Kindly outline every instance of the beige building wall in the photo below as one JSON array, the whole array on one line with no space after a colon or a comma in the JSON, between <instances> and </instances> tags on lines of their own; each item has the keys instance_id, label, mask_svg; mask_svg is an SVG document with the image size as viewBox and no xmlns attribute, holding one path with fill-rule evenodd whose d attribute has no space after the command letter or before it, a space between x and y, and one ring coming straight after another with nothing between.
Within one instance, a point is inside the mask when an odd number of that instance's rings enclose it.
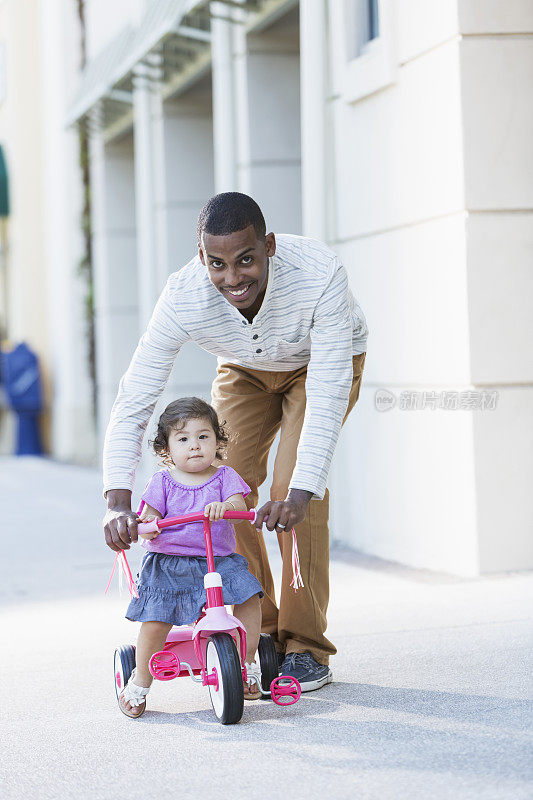
<instances>
[{"instance_id":1,"label":"beige building wall","mask_svg":"<svg viewBox=\"0 0 533 800\"><path fill-rule=\"evenodd\" d=\"M51 391L49 373L46 276L43 266L43 179L41 77L40 61L41 51L38 0L5 0L0 5L0 43L4 46L5 84L3 100L0 104L0 142L4 148L9 178L11 212L7 226L8 316L8 338L11 343L26 342L38 355L42 372L47 407L42 417L43 446L48 450L50 441L50 411ZM9 420L4 420L1 448L9 453L13 447L13 430Z\"/></svg>"},{"instance_id":2,"label":"beige building wall","mask_svg":"<svg viewBox=\"0 0 533 800\"><path fill-rule=\"evenodd\" d=\"M336 456L334 530L358 549L407 564L468 575L533 567L531 477L533 472L531 339L533 172L532 152L533 6L528 2L476 2L472 0L413 0L380 2L380 38L358 58L349 58L344 44L354 32L345 27L340 4L330 0L330 87L325 106L330 128L332 212L327 236L343 260L370 327L364 384L357 411L348 422ZM385 411L377 407L376 392L394 396L396 402ZM449 397L447 409L438 405Z\"/></svg>"},{"instance_id":3,"label":"beige building wall","mask_svg":"<svg viewBox=\"0 0 533 800\"><path fill-rule=\"evenodd\" d=\"M530 487L533 474L533 313L533 102L533 3L521 0L505 3L459 0L461 93L465 171L466 249L470 359L472 384L499 392L497 408L491 414L473 414L479 567L481 572L533 567L533 494Z\"/></svg>"},{"instance_id":4,"label":"beige building wall","mask_svg":"<svg viewBox=\"0 0 533 800\"><path fill-rule=\"evenodd\" d=\"M41 417L42 442L45 452L62 461L87 464L95 463L95 434L88 360L88 327L86 319L87 282L78 269L84 252L81 230L82 194L78 133L65 127L65 110L75 84L80 60L80 28L77 5L69 0L4 0L0 5L0 43L4 48L5 84L0 110L0 142L4 147L9 177L11 210L7 225L8 321L8 339L14 344L24 341L35 351L39 359L44 392L44 410ZM4 411L0 425L0 452L11 453L15 447L14 414Z\"/></svg>"}]
</instances>

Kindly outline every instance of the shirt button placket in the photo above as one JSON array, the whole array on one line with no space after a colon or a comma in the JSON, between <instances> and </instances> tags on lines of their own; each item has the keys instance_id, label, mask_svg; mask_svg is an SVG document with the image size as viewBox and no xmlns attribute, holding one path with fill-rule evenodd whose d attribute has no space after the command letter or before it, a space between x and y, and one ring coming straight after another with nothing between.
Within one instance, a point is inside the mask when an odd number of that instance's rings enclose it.
<instances>
[{"instance_id":1,"label":"shirt button placket","mask_svg":"<svg viewBox=\"0 0 533 800\"><path fill-rule=\"evenodd\" d=\"M257 341L259 337L260 336L256 333L254 333L251 337L251 338L253 341ZM256 348L255 353L258 354L262 353L262 349L260 348Z\"/></svg>"}]
</instances>

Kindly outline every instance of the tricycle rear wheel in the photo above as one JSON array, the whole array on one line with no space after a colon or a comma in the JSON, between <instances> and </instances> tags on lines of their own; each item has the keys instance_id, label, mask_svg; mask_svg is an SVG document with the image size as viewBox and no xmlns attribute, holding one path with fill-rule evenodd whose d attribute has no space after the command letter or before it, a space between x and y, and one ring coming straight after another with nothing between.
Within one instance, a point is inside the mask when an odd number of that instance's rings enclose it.
<instances>
[{"instance_id":1,"label":"tricycle rear wheel","mask_svg":"<svg viewBox=\"0 0 533 800\"><path fill-rule=\"evenodd\" d=\"M136 662L135 657L135 646L131 645L126 645L116 649L114 655L114 672L115 690L117 699L127 683L135 667Z\"/></svg>"},{"instance_id":2,"label":"tricycle rear wheel","mask_svg":"<svg viewBox=\"0 0 533 800\"><path fill-rule=\"evenodd\" d=\"M261 684L264 690L269 691L271 683L279 676L279 671L277 655L273 639L270 635L261 633L257 652L261 671ZM262 695L262 699L270 699L269 695Z\"/></svg>"},{"instance_id":3,"label":"tricycle rear wheel","mask_svg":"<svg viewBox=\"0 0 533 800\"><path fill-rule=\"evenodd\" d=\"M241 665L234 639L229 633L213 633L208 640L206 652L206 666L208 677L215 669L219 686L209 685L209 690L213 709L217 717L222 724L233 724L239 722L243 714L244 702L244 691Z\"/></svg>"}]
</instances>

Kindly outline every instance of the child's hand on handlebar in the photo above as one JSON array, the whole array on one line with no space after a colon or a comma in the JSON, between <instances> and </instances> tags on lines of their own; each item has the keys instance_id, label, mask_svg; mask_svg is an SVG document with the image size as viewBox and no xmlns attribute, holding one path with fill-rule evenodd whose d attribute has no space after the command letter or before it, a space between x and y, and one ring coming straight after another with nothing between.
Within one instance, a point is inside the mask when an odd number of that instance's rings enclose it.
<instances>
[{"instance_id":1,"label":"child's hand on handlebar","mask_svg":"<svg viewBox=\"0 0 533 800\"><path fill-rule=\"evenodd\" d=\"M151 540L155 538L159 535L160 531L161 530L157 530L157 531L149 533L143 533L139 532L139 536L146 540ZM140 522L145 523L151 522L159 518L155 515L152 515L141 518Z\"/></svg>"},{"instance_id":2,"label":"child's hand on handlebar","mask_svg":"<svg viewBox=\"0 0 533 800\"><path fill-rule=\"evenodd\" d=\"M222 519L225 512L229 510L235 510L235 509L232 503L215 501L206 505L204 509L204 516L209 518L210 522L216 521Z\"/></svg>"}]
</instances>

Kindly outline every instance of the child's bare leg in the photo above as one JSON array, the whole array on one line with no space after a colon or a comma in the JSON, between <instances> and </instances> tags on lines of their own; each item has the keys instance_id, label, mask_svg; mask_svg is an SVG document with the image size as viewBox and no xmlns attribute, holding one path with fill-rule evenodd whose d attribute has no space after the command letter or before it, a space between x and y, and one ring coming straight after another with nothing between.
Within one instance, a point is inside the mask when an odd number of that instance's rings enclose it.
<instances>
[{"instance_id":1,"label":"child's bare leg","mask_svg":"<svg viewBox=\"0 0 533 800\"><path fill-rule=\"evenodd\" d=\"M153 679L148 668L149 661L152 655L156 652L163 649L167 637L172 625L156 621L142 622L137 641L136 654L136 670L134 684L147 688L151 685ZM128 701L123 705L135 714L138 710L138 707L132 707Z\"/></svg>"},{"instance_id":2,"label":"child's bare leg","mask_svg":"<svg viewBox=\"0 0 533 800\"><path fill-rule=\"evenodd\" d=\"M136 667L135 684L148 688L151 684L153 679L148 667L149 661L153 654L163 649L167 637L172 625L157 621L148 621L142 623L137 642L136 653Z\"/></svg>"},{"instance_id":3,"label":"child's bare leg","mask_svg":"<svg viewBox=\"0 0 533 800\"><path fill-rule=\"evenodd\" d=\"M245 659L248 664L254 661L259 642L261 625L261 609L259 595L255 594L243 603L234 606L234 616L241 621L246 630L247 638L247 650Z\"/></svg>"}]
</instances>

